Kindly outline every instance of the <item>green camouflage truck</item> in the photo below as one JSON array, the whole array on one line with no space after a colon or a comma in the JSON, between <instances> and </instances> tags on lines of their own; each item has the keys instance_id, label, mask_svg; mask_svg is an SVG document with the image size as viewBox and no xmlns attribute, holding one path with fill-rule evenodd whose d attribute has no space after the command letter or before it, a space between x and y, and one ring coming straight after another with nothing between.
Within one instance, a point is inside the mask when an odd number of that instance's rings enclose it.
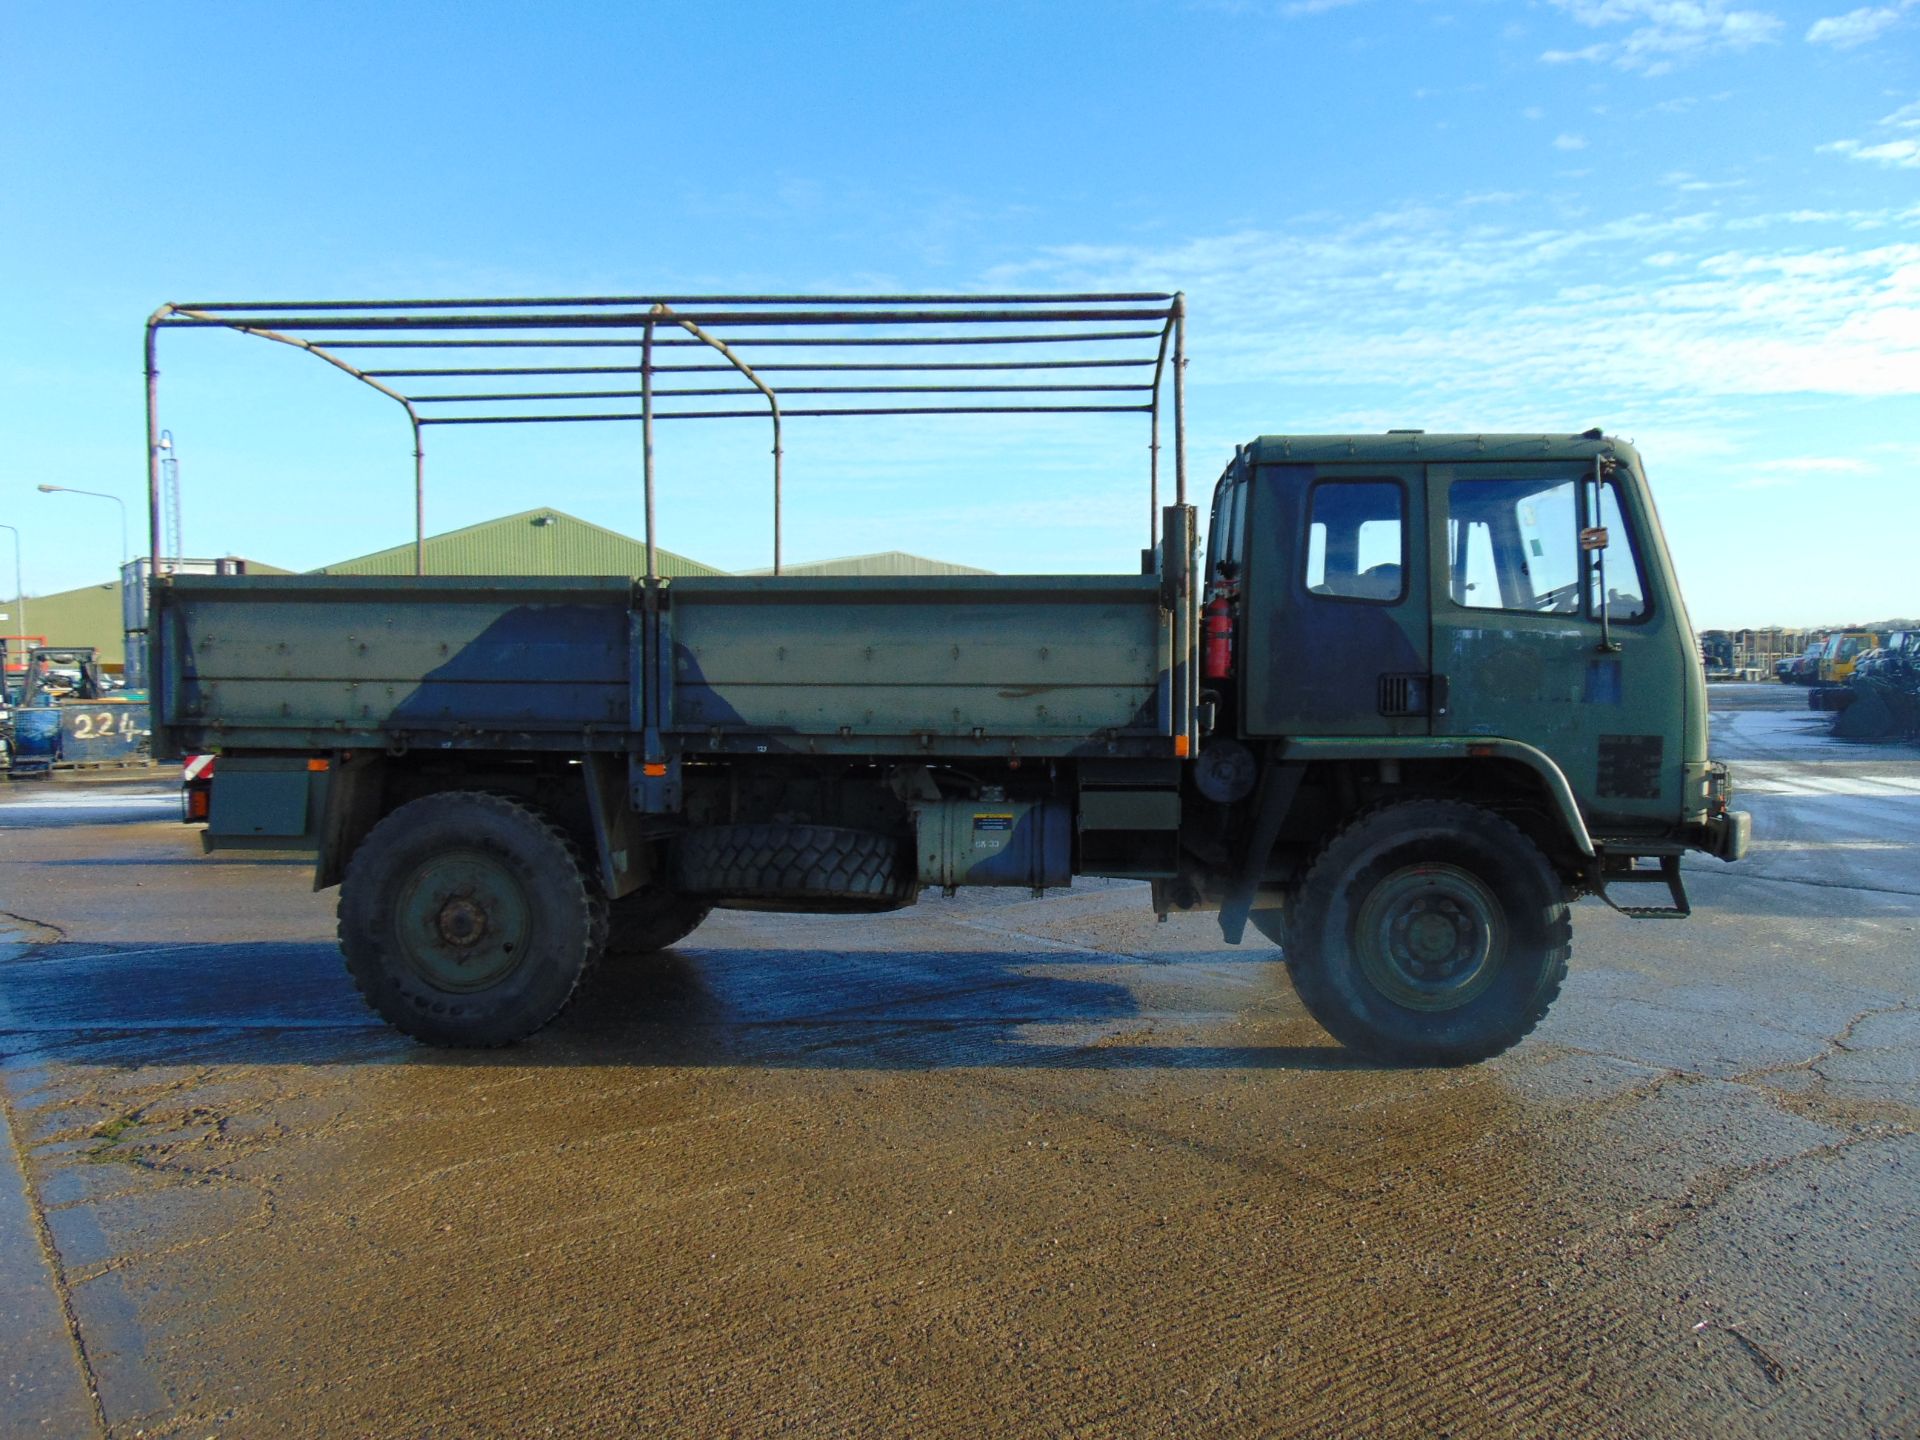
<instances>
[{"instance_id":1,"label":"green camouflage truck","mask_svg":"<svg viewBox=\"0 0 1920 1440\"><path fill-rule=\"evenodd\" d=\"M1263 436L1237 449L1216 484L1204 540L1184 490L1184 303L1180 296L1005 297L783 297L165 307L148 325L149 402L157 331L173 326L223 327L308 348L406 405L415 438L455 403L482 420L637 420L644 428L650 558L655 420L767 413L779 427L800 415L1136 410L1151 417L1154 492L1143 563L1109 575L795 577L776 574L756 577L170 576L156 553L149 632L158 750L218 754L209 843L317 848L316 885L340 887L339 932L348 970L372 1008L429 1044L488 1047L520 1040L555 1018L601 953L673 946L718 906L783 911L885 912L960 886L1061 887L1079 875L1136 879L1160 916L1212 911L1230 944L1252 931L1278 945L1305 1006L1342 1043L1390 1060L1459 1064L1499 1053L1538 1023L1566 975L1573 899L1653 884L1662 904L1615 906L1644 918L1687 914L1679 860L1689 849L1738 860L1750 831L1709 751L1703 668L1639 454L1605 434ZM576 411L526 410L555 389L401 393L384 372L342 358L351 345L456 347L469 386L484 344L606 334L637 338L640 411ZM1150 342L1132 392L1034 357L928 361L981 332L977 357L1113 344L1125 323ZM894 345L885 363L776 359L830 381L805 410L744 356L795 328L829 358L835 344ZM691 409L671 373L728 370L765 410ZM1158 505L1162 378L1174 394L1175 503ZM676 365L656 330L725 363ZM488 367L489 383L591 367Z\"/></svg>"}]
</instances>

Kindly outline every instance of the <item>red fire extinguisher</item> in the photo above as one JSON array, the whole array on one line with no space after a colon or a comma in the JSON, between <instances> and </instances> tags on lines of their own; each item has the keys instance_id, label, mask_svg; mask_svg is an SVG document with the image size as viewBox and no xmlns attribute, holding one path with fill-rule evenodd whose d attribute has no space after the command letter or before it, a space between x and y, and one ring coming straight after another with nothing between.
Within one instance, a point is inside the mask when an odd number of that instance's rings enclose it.
<instances>
[{"instance_id":1,"label":"red fire extinguisher","mask_svg":"<svg viewBox=\"0 0 1920 1440\"><path fill-rule=\"evenodd\" d=\"M1203 676L1209 680L1225 680L1232 674L1234 625L1229 594L1225 587L1216 591L1203 610Z\"/></svg>"}]
</instances>

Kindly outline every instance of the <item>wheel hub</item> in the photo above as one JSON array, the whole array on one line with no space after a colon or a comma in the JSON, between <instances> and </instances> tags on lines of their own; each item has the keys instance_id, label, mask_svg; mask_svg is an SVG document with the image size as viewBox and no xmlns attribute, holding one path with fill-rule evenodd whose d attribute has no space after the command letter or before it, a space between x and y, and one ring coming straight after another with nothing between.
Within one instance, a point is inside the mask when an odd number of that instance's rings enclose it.
<instances>
[{"instance_id":1,"label":"wheel hub","mask_svg":"<svg viewBox=\"0 0 1920 1440\"><path fill-rule=\"evenodd\" d=\"M399 955L418 979L442 992L471 993L498 984L518 969L530 954L535 910L514 868L496 855L476 850L447 851L419 863L402 888L393 920Z\"/></svg>"},{"instance_id":2,"label":"wheel hub","mask_svg":"<svg viewBox=\"0 0 1920 1440\"><path fill-rule=\"evenodd\" d=\"M482 939L487 929L487 918L484 910L469 897L464 895L450 898L441 908L437 922L440 935L447 944L457 947L470 948Z\"/></svg>"},{"instance_id":3,"label":"wheel hub","mask_svg":"<svg viewBox=\"0 0 1920 1440\"><path fill-rule=\"evenodd\" d=\"M1384 878L1368 896L1355 925L1355 953L1362 972L1377 990L1396 1003L1415 1010L1442 1011L1461 1007L1483 992L1505 961L1508 940L1503 908L1484 882L1466 870L1451 865L1427 864L1407 867Z\"/></svg>"}]
</instances>

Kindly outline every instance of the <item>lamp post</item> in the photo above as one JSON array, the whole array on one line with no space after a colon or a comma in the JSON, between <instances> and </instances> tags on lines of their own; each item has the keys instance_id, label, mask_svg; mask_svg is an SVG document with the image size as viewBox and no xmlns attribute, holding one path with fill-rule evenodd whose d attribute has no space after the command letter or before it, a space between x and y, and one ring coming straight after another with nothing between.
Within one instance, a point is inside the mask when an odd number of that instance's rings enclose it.
<instances>
[{"instance_id":1,"label":"lamp post","mask_svg":"<svg viewBox=\"0 0 1920 1440\"><path fill-rule=\"evenodd\" d=\"M0 523L0 528L12 531L15 557L15 577L16 599L19 612L18 625L18 633L24 636L28 633L26 625L26 598L24 592L24 583L21 572L21 543L19 530L15 526Z\"/></svg>"},{"instance_id":2,"label":"lamp post","mask_svg":"<svg viewBox=\"0 0 1920 1440\"><path fill-rule=\"evenodd\" d=\"M127 513L124 501L117 496L104 492L97 492L65 486L42 483L37 488L44 493L70 493L110 500L120 507L120 521L122 560L123 567L129 558L127 542Z\"/></svg>"}]
</instances>

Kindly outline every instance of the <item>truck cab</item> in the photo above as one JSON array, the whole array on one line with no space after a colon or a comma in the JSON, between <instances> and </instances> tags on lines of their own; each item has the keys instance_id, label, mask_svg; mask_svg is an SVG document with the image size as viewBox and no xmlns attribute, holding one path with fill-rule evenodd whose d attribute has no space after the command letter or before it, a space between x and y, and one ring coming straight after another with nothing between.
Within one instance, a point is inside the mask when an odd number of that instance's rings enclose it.
<instances>
[{"instance_id":1,"label":"truck cab","mask_svg":"<svg viewBox=\"0 0 1920 1440\"><path fill-rule=\"evenodd\" d=\"M1737 843L1725 806L1726 772L1707 757L1707 703L1702 665L1638 453L1626 442L1589 435L1266 436L1243 447L1216 487L1207 566L1211 584L1232 588L1236 632L1245 636L1235 672L1221 688L1228 728L1243 741L1279 741L1297 755L1370 753L1419 765L1472 757L1502 759L1480 782L1551 813L1550 845L1562 869L1691 847L1724 854Z\"/></svg>"}]
</instances>

